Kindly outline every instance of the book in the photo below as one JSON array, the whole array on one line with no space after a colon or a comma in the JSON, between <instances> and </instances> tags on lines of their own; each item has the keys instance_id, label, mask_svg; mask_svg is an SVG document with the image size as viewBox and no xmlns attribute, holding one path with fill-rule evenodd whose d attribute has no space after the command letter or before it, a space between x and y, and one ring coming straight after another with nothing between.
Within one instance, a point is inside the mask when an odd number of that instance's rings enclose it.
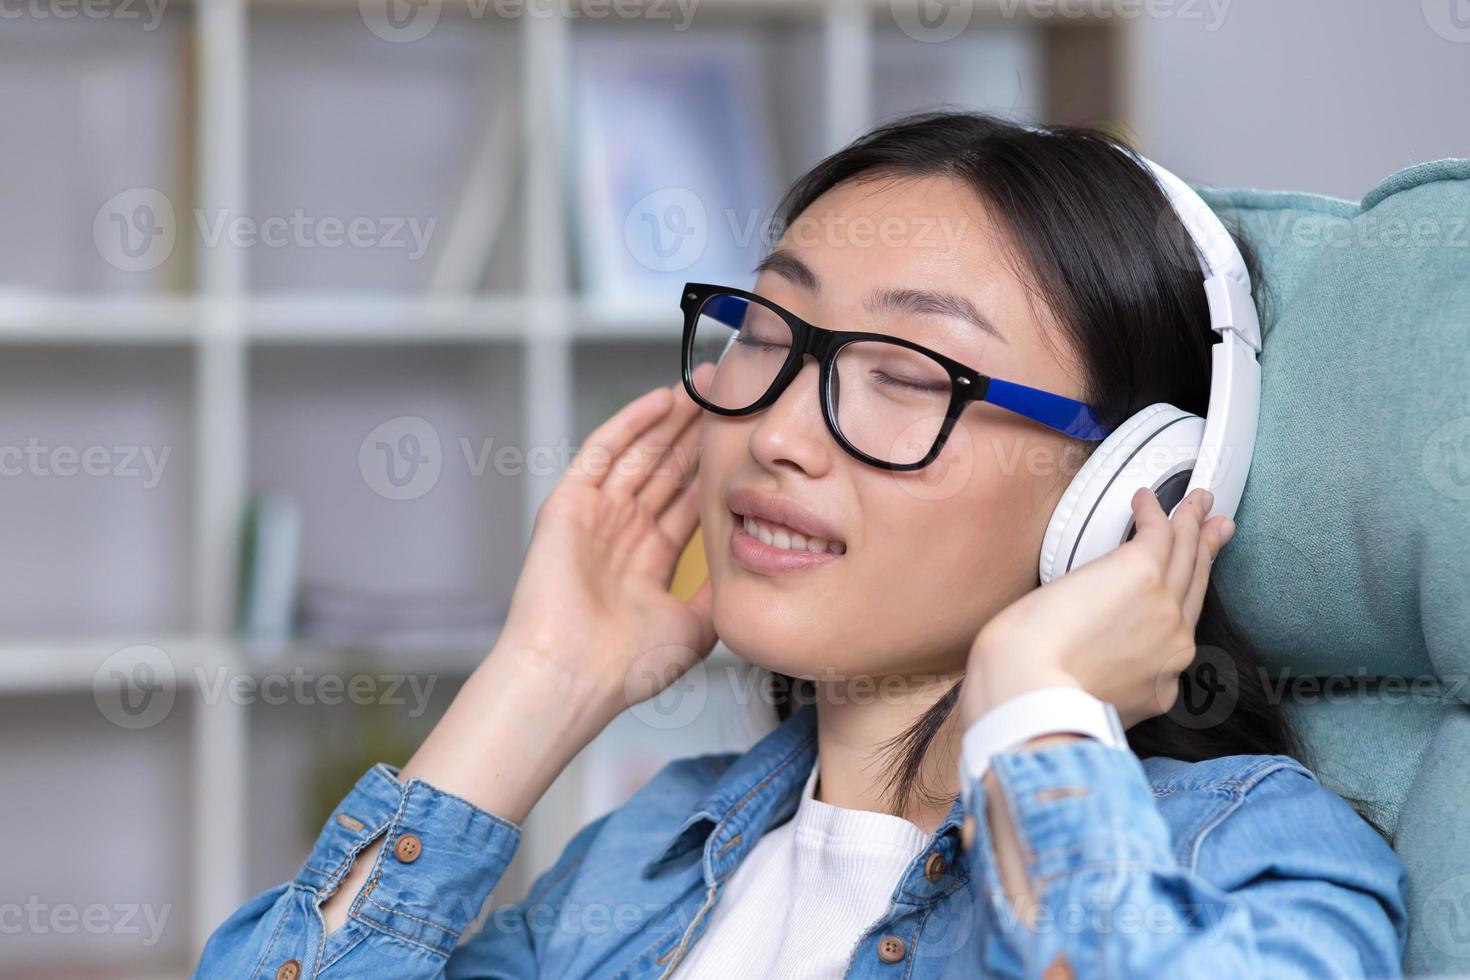
<instances>
[{"instance_id":1,"label":"book","mask_svg":"<svg viewBox=\"0 0 1470 980\"><path fill-rule=\"evenodd\" d=\"M252 496L247 512L242 552L238 631L243 638L263 649L288 642L294 633L301 551L302 521L300 506L295 500L281 494L263 493Z\"/></svg>"},{"instance_id":2,"label":"book","mask_svg":"<svg viewBox=\"0 0 1470 980\"><path fill-rule=\"evenodd\" d=\"M633 36L620 32L588 32L576 39L574 95L577 251L580 285L588 298L633 304L667 302L672 312L684 281L694 280L749 284L754 266L771 242L779 191L772 134L774 127L761 45L754 33L731 28L714 35L682 38L676 47L656 36Z\"/></svg>"}]
</instances>

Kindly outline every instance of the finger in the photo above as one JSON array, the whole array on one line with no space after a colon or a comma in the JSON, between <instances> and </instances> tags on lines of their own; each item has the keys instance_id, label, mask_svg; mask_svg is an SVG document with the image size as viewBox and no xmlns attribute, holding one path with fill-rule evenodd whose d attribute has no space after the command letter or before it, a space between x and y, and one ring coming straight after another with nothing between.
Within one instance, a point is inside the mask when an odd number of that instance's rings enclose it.
<instances>
[{"instance_id":1,"label":"finger","mask_svg":"<svg viewBox=\"0 0 1470 980\"><path fill-rule=\"evenodd\" d=\"M676 436L671 447L664 455L636 495L649 512L656 515L661 513L670 500L691 480L698 464L699 433L699 416L697 412L688 418L684 427Z\"/></svg>"},{"instance_id":2,"label":"finger","mask_svg":"<svg viewBox=\"0 0 1470 980\"><path fill-rule=\"evenodd\" d=\"M1214 561L1223 545L1223 529L1228 519L1220 514L1208 521L1201 531L1194 576L1182 607L1192 630L1198 622Z\"/></svg>"},{"instance_id":3,"label":"finger","mask_svg":"<svg viewBox=\"0 0 1470 980\"><path fill-rule=\"evenodd\" d=\"M660 385L628 403L591 433L570 462L565 478L586 483L592 486L600 486L610 471L613 460L617 459L636 437L668 413L673 401L671 388Z\"/></svg>"},{"instance_id":4,"label":"finger","mask_svg":"<svg viewBox=\"0 0 1470 980\"><path fill-rule=\"evenodd\" d=\"M1167 569L1174 545L1175 535L1168 518L1154 493L1148 487L1140 487L1130 500L1134 516L1135 532L1133 539L1122 546L1136 545L1135 550L1142 552L1156 562L1161 570Z\"/></svg>"},{"instance_id":5,"label":"finger","mask_svg":"<svg viewBox=\"0 0 1470 980\"><path fill-rule=\"evenodd\" d=\"M689 540L699 519L700 507L699 480L696 474L655 519L660 531L672 541L682 546Z\"/></svg>"},{"instance_id":6,"label":"finger","mask_svg":"<svg viewBox=\"0 0 1470 980\"><path fill-rule=\"evenodd\" d=\"M676 438L699 412L698 406L688 397L678 398L675 390L671 388L672 408L660 419L636 437L632 444L614 458L609 472L602 485L606 491L636 496L670 451Z\"/></svg>"},{"instance_id":7,"label":"finger","mask_svg":"<svg viewBox=\"0 0 1470 980\"><path fill-rule=\"evenodd\" d=\"M1175 509L1169 520L1175 535L1175 543L1166 574L1166 580L1171 591L1182 603L1195 576L1200 539L1200 528L1207 512L1206 496L1208 492L1202 488L1191 492Z\"/></svg>"}]
</instances>

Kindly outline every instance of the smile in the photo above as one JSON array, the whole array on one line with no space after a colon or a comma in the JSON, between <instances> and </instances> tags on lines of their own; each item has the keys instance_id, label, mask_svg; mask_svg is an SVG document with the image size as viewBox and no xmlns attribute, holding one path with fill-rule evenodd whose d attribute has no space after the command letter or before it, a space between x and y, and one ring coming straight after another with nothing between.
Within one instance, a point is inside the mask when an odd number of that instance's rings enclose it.
<instances>
[{"instance_id":1,"label":"smile","mask_svg":"<svg viewBox=\"0 0 1470 980\"><path fill-rule=\"evenodd\" d=\"M780 524L747 516L735 515L743 521L743 529L746 534L759 540L764 544L779 549L820 554L826 552L841 556L845 551L845 544L839 541L831 541L818 537L808 537L793 529Z\"/></svg>"}]
</instances>

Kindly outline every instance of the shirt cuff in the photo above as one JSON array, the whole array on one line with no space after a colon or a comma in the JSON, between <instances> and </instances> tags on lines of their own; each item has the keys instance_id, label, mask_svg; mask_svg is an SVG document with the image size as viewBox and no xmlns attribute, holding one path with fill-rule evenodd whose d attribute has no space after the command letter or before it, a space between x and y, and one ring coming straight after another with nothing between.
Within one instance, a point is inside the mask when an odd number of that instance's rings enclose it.
<instances>
[{"instance_id":1,"label":"shirt cuff","mask_svg":"<svg viewBox=\"0 0 1470 980\"><path fill-rule=\"evenodd\" d=\"M1079 740L1027 751L1012 751L996 755L991 762L1001 798L1005 801L1023 845L1022 852L1032 879L1061 876L1084 867L1127 862L1170 863L1168 829L1154 802L1152 788L1137 756L1129 749L1114 747L1085 736ZM981 781L968 774L974 800L984 802Z\"/></svg>"},{"instance_id":2,"label":"shirt cuff","mask_svg":"<svg viewBox=\"0 0 1470 980\"><path fill-rule=\"evenodd\" d=\"M354 903L350 916L375 928L448 955L508 867L523 834L519 826L416 778L400 783L396 768L381 764L367 771L333 812L296 880L325 899L338 888L356 856L376 838L385 840L369 880Z\"/></svg>"}]
</instances>

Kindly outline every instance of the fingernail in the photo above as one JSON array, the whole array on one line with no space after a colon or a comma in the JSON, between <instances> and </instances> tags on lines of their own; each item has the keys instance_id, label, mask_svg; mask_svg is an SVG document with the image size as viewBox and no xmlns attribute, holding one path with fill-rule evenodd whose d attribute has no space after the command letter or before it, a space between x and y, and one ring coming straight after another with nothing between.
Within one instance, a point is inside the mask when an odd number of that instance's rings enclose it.
<instances>
[{"instance_id":1,"label":"fingernail","mask_svg":"<svg viewBox=\"0 0 1470 980\"><path fill-rule=\"evenodd\" d=\"M1221 527L1221 545L1231 539L1236 529L1235 521L1227 519Z\"/></svg>"},{"instance_id":2,"label":"fingernail","mask_svg":"<svg viewBox=\"0 0 1470 980\"><path fill-rule=\"evenodd\" d=\"M1204 490L1202 497L1202 501L1205 511L1208 512L1213 505L1214 499L1213 493L1208 490Z\"/></svg>"}]
</instances>

